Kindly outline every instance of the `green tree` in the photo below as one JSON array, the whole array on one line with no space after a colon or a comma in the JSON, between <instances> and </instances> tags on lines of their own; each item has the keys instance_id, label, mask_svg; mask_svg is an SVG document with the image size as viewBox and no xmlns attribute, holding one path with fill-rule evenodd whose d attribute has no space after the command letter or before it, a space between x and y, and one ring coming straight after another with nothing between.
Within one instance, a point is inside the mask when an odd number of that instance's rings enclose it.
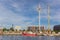
<instances>
[{"instance_id":1,"label":"green tree","mask_svg":"<svg viewBox=\"0 0 60 40\"><path fill-rule=\"evenodd\" d=\"M53 30L57 33L60 32L60 30Z\"/></svg>"},{"instance_id":2,"label":"green tree","mask_svg":"<svg viewBox=\"0 0 60 40\"><path fill-rule=\"evenodd\" d=\"M3 31L7 31L7 28L3 28Z\"/></svg>"},{"instance_id":3,"label":"green tree","mask_svg":"<svg viewBox=\"0 0 60 40\"><path fill-rule=\"evenodd\" d=\"M14 31L14 28L12 27L9 29L12 31Z\"/></svg>"}]
</instances>

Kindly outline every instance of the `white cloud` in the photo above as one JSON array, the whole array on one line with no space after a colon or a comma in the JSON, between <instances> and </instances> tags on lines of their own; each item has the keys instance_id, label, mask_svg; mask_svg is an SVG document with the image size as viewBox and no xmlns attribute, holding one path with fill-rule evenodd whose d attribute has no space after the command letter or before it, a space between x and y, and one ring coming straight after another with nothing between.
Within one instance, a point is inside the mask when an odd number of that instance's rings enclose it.
<instances>
[{"instance_id":1,"label":"white cloud","mask_svg":"<svg viewBox=\"0 0 60 40\"><path fill-rule=\"evenodd\" d=\"M6 8L3 4L2 2L0 3L0 23L4 24L3 23L13 23L13 24L19 24L19 25L26 26L26 25L30 25L35 22L35 21L38 20L38 16L36 18L29 18L29 17L25 17L25 16L21 15L23 12L24 11L24 6L26 4L26 1L23 0L23 2L18 3L11 0L9 0L10 4L9 5L15 8L16 11L22 12L22 13L21 13L18 15L14 13L14 12ZM51 20L54 20L58 22L60 22L60 11L58 10L57 11L55 9L51 9L52 11L51 13L53 13L55 15L50 17L51 18ZM41 18L46 18L47 19L48 17L47 17L47 11L48 11L47 8L44 7L44 10L42 6L41 14L43 14L43 15L41 15ZM51 0L49 1L50 2L50 6L55 6L60 4L60 0ZM36 10L37 4L36 5L34 5L29 9L29 12L30 10L38 11ZM4 0L5 2L8 2L8 0ZM27 21L27 22L25 22L26 20L31 20L31 21ZM56 12L56 14L53 13L53 12ZM2 1L2 0L1 0ZM44 5L45 6L45 5ZM46 6L47 7L47 6ZM25 10L26 11L26 10ZM54 10L54 11L53 10Z\"/></svg>"},{"instance_id":2,"label":"white cloud","mask_svg":"<svg viewBox=\"0 0 60 40\"><path fill-rule=\"evenodd\" d=\"M60 0L52 0L50 1L51 5L56 5L54 6L59 5L60 5Z\"/></svg>"},{"instance_id":3,"label":"white cloud","mask_svg":"<svg viewBox=\"0 0 60 40\"><path fill-rule=\"evenodd\" d=\"M5 24L3 23L8 23L19 24L23 24L24 25L25 24L24 21L29 20L30 20L30 18L20 15L18 15L4 7L1 3L0 5L0 25L1 23Z\"/></svg>"},{"instance_id":4,"label":"white cloud","mask_svg":"<svg viewBox=\"0 0 60 40\"><path fill-rule=\"evenodd\" d=\"M4 5L0 4L0 24L3 24L5 27L9 24L15 24L21 26L23 27L21 28L23 28L32 24L38 19L36 18L32 18L26 17L22 15L18 14L20 15L14 13L14 12L4 7ZM29 21L30 20L32 21ZM26 21L28 22L25 22ZM7 24L7 25L6 26L6 24ZM9 26L8 25L8 27L9 27Z\"/></svg>"},{"instance_id":5,"label":"white cloud","mask_svg":"<svg viewBox=\"0 0 60 40\"><path fill-rule=\"evenodd\" d=\"M52 17L50 18L55 21L60 22L60 13L58 14L57 14Z\"/></svg>"}]
</instances>

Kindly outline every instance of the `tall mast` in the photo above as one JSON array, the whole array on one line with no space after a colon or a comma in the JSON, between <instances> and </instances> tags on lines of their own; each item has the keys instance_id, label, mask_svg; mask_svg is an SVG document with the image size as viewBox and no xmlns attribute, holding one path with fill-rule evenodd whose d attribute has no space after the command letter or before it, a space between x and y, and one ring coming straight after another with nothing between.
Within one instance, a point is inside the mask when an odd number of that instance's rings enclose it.
<instances>
[{"instance_id":1,"label":"tall mast","mask_svg":"<svg viewBox=\"0 0 60 40\"><path fill-rule=\"evenodd\" d=\"M40 30L40 14L41 10L40 5L39 3L37 10L38 8L39 17L38 15L38 19L39 25L38 23L39 27L39 32Z\"/></svg>"},{"instance_id":2,"label":"tall mast","mask_svg":"<svg viewBox=\"0 0 60 40\"><path fill-rule=\"evenodd\" d=\"M48 30L50 30L50 8L48 4Z\"/></svg>"}]
</instances>

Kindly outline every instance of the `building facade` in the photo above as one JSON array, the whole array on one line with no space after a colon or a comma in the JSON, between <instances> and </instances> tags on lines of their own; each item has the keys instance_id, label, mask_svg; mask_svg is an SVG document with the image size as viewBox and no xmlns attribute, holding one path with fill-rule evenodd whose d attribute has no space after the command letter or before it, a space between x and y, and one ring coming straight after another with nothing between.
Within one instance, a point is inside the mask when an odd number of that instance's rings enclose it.
<instances>
[{"instance_id":1,"label":"building facade","mask_svg":"<svg viewBox=\"0 0 60 40\"><path fill-rule=\"evenodd\" d=\"M44 31L44 26L41 26L40 29L42 31Z\"/></svg>"},{"instance_id":2,"label":"building facade","mask_svg":"<svg viewBox=\"0 0 60 40\"><path fill-rule=\"evenodd\" d=\"M60 25L55 25L53 29L55 32L60 32Z\"/></svg>"},{"instance_id":3,"label":"building facade","mask_svg":"<svg viewBox=\"0 0 60 40\"><path fill-rule=\"evenodd\" d=\"M39 31L39 27L37 26L30 26L26 29L29 31ZM41 26L40 29L41 31L44 30L44 26Z\"/></svg>"},{"instance_id":4,"label":"building facade","mask_svg":"<svg viewBox=\"0 0 60 40\"><path fill-rule=\"evenodd\" d=\"M0 35L3 34L3 27L0 27Z\"/></svg>"}]
</instances>

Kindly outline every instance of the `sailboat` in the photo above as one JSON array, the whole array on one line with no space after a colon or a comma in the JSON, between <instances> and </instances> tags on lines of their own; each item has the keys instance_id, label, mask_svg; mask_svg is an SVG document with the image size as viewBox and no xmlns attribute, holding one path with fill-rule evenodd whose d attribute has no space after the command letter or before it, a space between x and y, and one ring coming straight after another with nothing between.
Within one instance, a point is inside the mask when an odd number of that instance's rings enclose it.
<instances>
[{"instance_id":1,"label":"sailboat","mask_svg":"<svg viewBox=\"0 0 60 40\"><path fill-rule=\"evenodd\" d=\"M30 31L28 32L23 32L22 35L25 36L37 36L37 34ZM38 19L39 23L39 31L40 29L40 4L37 9L38 9L39 17L39 21Z\"/></svg>"},{"instance_id":2,"label":"sailboat","mask_svg":"<svg viewBox=\"0 0 60 40\"><path fill-rule=\"evenodd\" d=\"M24 32L22 33L24 37L25 36L37 36L37 34L30 31L28 32Z\"/></svg>"}]
</instances>

